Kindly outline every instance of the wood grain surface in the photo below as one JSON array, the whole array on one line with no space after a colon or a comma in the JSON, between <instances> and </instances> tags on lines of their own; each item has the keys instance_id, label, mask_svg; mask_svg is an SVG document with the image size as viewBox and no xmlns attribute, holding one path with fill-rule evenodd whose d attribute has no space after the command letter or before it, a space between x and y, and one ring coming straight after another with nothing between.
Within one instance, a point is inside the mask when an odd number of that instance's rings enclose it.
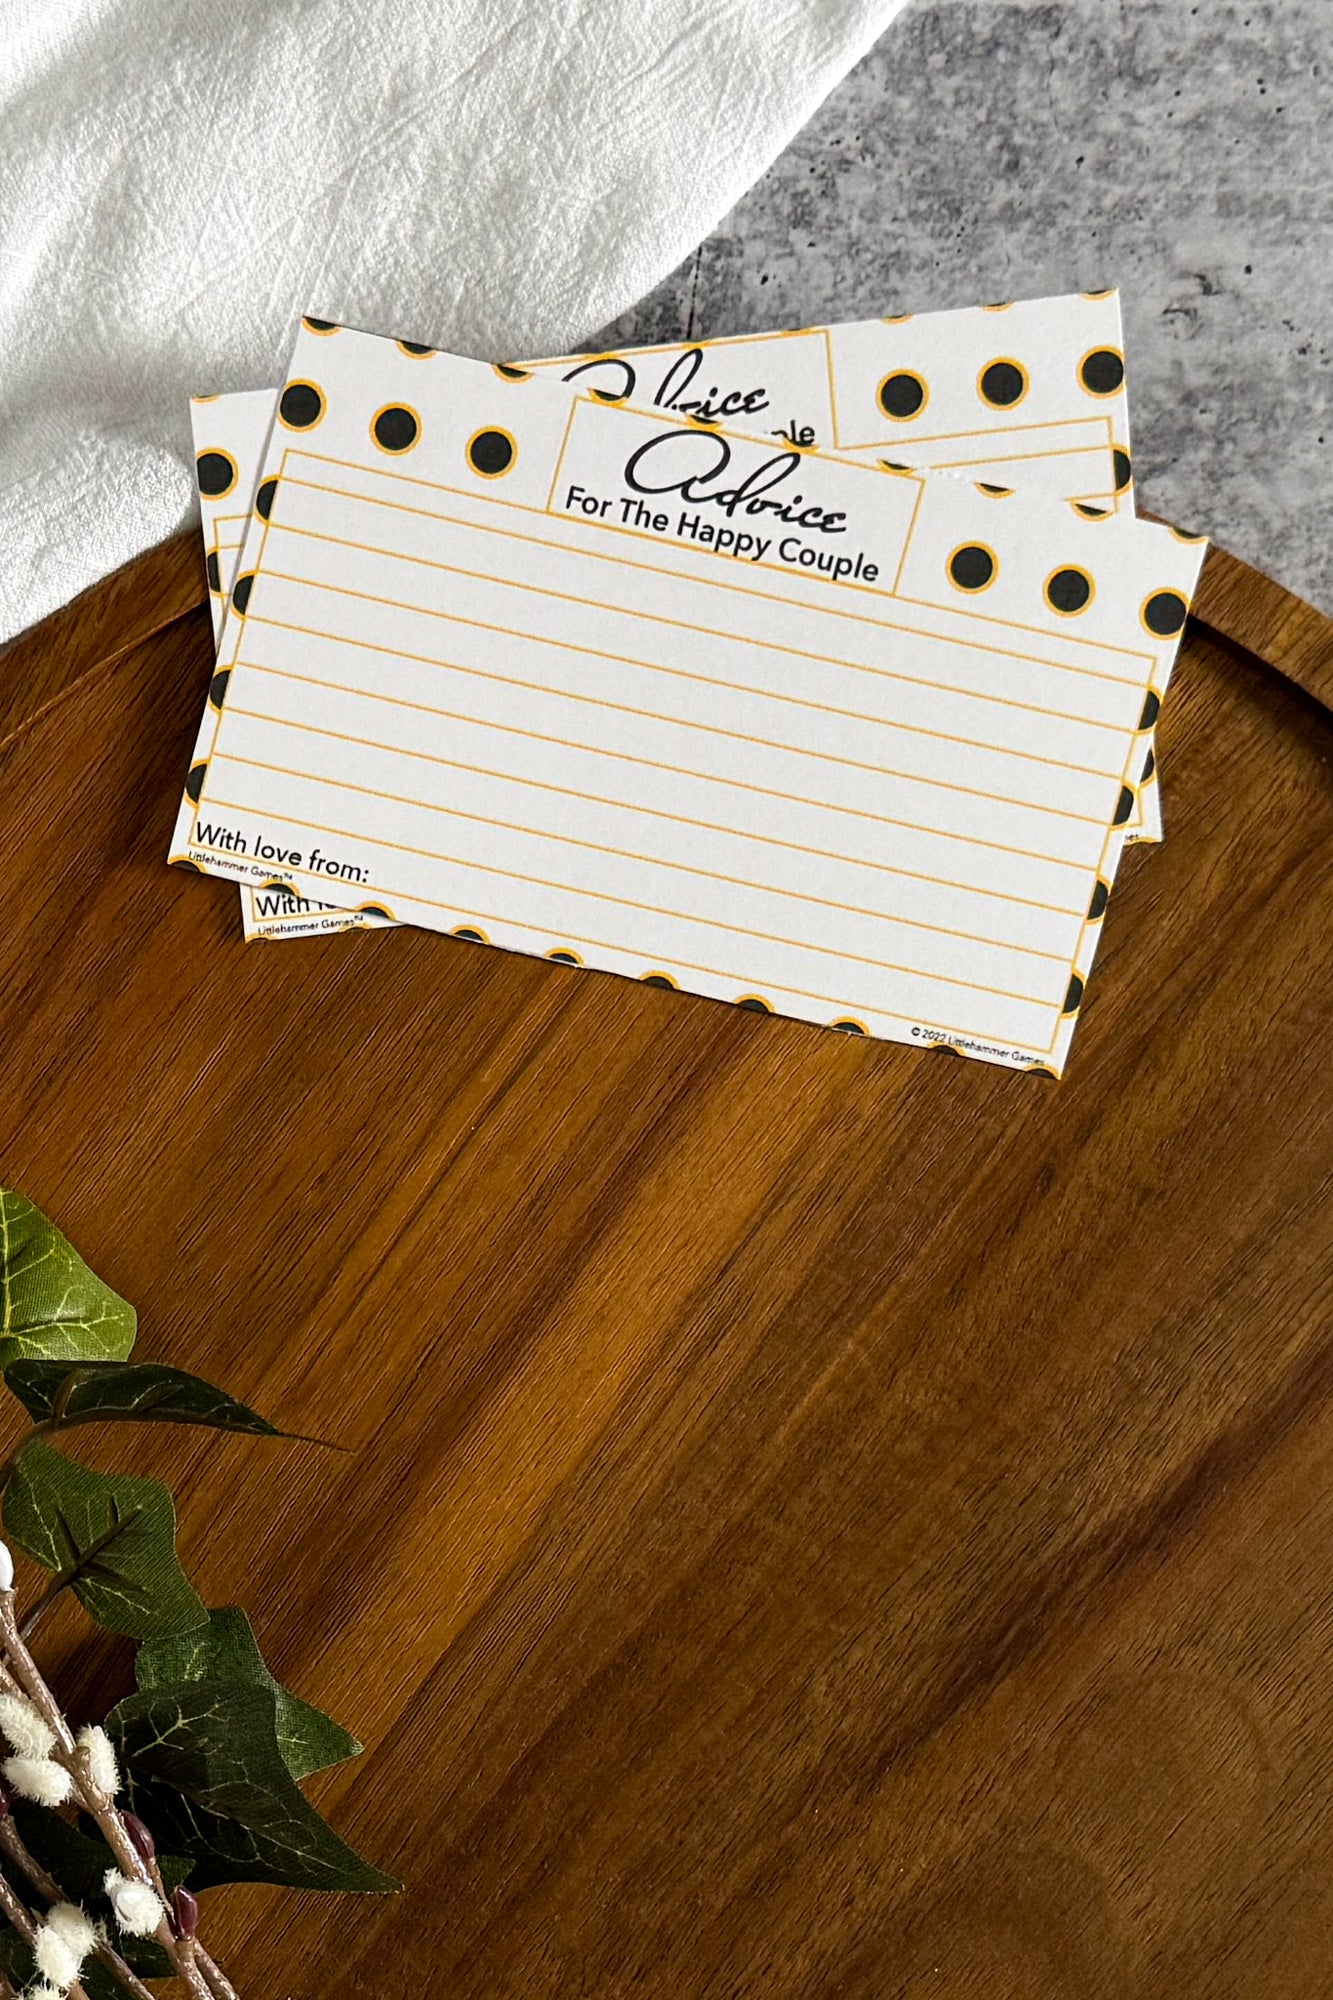
<instances>
[{"instance_id":1,"label":"wood grain surface","mask_svg":"<svg viewBox=\"0 0 1333 2000\"><path fill-rule=\"evenodd\" d=\"M409 930L244 948L235 891L163 865L212 654L191 537L149 556L0 657L1 1039L5 1083L0 1178L41 1202L141 1314L141 1350L213 1377L287 1427L337 1440L347 1451L180 1434L80 1433L79 1451L178 1483L184 1554L208 1600L249 1606L276 1671L363 1735L368 1754L312 1788L339 1827L408 1886L394 1903L231 1889L206 1899L204 1929L248 2000L620 2000L1314 2000L1333 1991L1333 1102L1330 1097L1333 625L1229 558L1213 555L1161 726L1167 844L1128 855L1063 1083L833 1033ZM121 1691L128 1659L73 1615L43 1632L47 1660L82 1713Z\"/></svg>"}]
</instances>

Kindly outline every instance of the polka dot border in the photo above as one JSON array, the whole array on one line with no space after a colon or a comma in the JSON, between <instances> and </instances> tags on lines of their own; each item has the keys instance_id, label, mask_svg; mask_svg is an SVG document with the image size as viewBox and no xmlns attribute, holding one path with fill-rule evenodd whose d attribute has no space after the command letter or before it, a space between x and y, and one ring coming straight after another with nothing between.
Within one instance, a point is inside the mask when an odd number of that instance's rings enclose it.
<instances>
[{"instance_id":1,"label":"polka dot border","mask_svg":"<svg viewBox=\"0 0 1333 2000\"><path fill-rule=\"evenodd\" d=\"M999 560L995 551L986 544L978 542L966 542L957 546L948 557L945 565L947 578L953 587L970 596L977 596L992 586L999 574Z\"/></svg>"},{"instance_id":2,"label":"polka dot border","mask_svg":"<svg viewBox=\"0 0 1333 2000\"><path fill-rule=\"evenodd\" d=\"M369 426L370 439L377 449L391 457L400 458L415 448L420 440L422 427L419 413L410 405L395 401L382 406L374 413Z\"/></svg>"},{"instance_id":3,"label":"polka dot border","mask_svg":"<svg viewBox=\"0 0 1333 2000\"><path fill-rule=\"evenodd\" d=\"M1062 564L1052 571L1045 580L1043 594L1047 606L1060 617L1068 618L1080 615L1090 607L1095 597L1095 584L1089 572L1079 564Z\"/></svg>"},{"instance_id":4,"label":"polka dot border","mask_svg":"<svg viewBox=\"0 0 1333 2000\"><path fill-rule=\"evenodd\" d=\"M326 413L327 403L324 393L317 383L298 377L286 383L280 397L277 414L278 420L284 428L305 434L317 427Z\"/></svg>"},{"instance_id":5,"label":"polka dot border","mask_svg":"<svg viewBox=\"0 0 1333 2000\"><path fill-rule=\"evenodd\" d=\"M880 380L875 393L876 404L882 415L892 422L901 423L913 421L924 412L929 402L929 384L917 370L901 368L890 371Z\"/></svg>"},{"instance_id":6,"label":"polka dot border","mask_svg":"<svg viewBox=\"0 0 1333 2000\"><path fill-rule=\"evenodd\" d=\"M990 361L979 371L976 382L976 391L979 398L987 407L1007 411L1016 408L1025 400L1030 388L1029 372L1022 363L1010 356L1001 356Z\"/></svg>"},{"instance_id":7,"label":"polka dot border","mask_svg":"<svg viewBox=\"0 0 1333 2000\"><path fill-rule=\"evenodd\" d=\"M480 428L471 435L465 447L465 456L470 470L481 479L494 480L507 476L517 463L518 446L513 434L502 426L488 425ZM500 454L502 447L508 447L502 458Z\"/></svg>"},{"instance_id":8,"label":"polka dot border","mask_svg":"<svg viewBox=\"0 0 1333 2000\"><path fill-rule=\"evenodd\" d=\"M219 448L210 448L198 453L196 460L196 481L201 495L212 500L220 500L228 496L236 486L239 476L238 464L231 454Z\"/></svg>"}]
</instances>

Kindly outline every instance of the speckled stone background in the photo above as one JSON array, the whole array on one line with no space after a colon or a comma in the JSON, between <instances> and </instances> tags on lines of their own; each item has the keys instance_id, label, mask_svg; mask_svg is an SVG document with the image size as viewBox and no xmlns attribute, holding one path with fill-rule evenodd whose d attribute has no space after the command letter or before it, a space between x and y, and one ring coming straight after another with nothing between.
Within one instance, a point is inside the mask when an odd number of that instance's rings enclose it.
<instances>
[{"instance_id":1,"label":"speckled stone background","mask_svg":"<svg viewBox=\"0 0 1333 2000\"><path fill-rule=\"evenodd\" d=\"M1122 290L1139 503L1185 528L1204 531L1331 612L1333 608L1333 0L915 0L763 179L684 267L594 344L697 337L1114 285Z\"/></svg>"}]
</instances>

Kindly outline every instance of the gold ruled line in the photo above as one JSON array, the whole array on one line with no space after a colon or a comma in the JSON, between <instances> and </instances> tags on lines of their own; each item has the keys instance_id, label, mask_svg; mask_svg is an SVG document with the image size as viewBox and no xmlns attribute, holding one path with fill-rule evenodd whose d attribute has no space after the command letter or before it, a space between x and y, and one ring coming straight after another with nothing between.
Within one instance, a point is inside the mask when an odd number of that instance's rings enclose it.
<instances>
[{"instance_id":1,"label":"gold ruled line","mask_svg":"<svg viewBox=\"0 0 1333 2000\"><path fill-rule=\"evenodd\" d=\"M1106 813L1082 813L991 792L953 780L927 777L804 746L795 746L706 723L662 716L599 696L586 696L538 687L538 693L697 732L709 738L723 737L755 747L766 747L787 755L835 764L839 769L858 769L873 776L979 798L1026 812L1035 812L1079 824L1102 826L1106 821ZM389 608L413 611L420 607L356 591L347 586L327 584L270 569L269 577L300 584L305 589L326 591L371 602ZM469 676L503 685L532 686L536 684L508 680L478 668L457 668ZM1116 774L1092 773L1098 780L1112 786L1119 782ZM426 611L422 614L449 620L451 613ZM378 699L377 690L359 690L369 699ZM315 635L337 641L341 634L322 633ZM444 670L455 670L450 662L436 662ZM582 745L585 749L603 755L596 745ZM260 618L259 623L277 622ZM390 650L371 646L369 650Z\"/></svg>"},{"instance_id":2,"label":"gold ruled line","mask_svg":"<svg viewBox=\"0 0 1333 2000\"><path fill-rule=\"evenodd\" d=\"M988 427L941 432L903 432L901 437L889 432L880 438L859 443L841 442L836 448L837 452L847 453L886 447L898 442L910 446L944 443L962 439L979 439L994 440L1001 445L1006 437L1021 438L1033 434L1084 426L1105 428L1109 444L1113 437L1113 428L1109 414L1103 413L1075 418L1057 418L1004 427ZM1031 456L1060 456L1072 450L1088 450L1089 446L1054 447ZM998 449L992 455L998 457L1010 455Z\"/></svg>"},{"instance_id":3,"label":"gold ruled line","mask_svg":"<svg viewBox=\"0 0 1333 2000\"><path fill-rule=\"evenodd\" d=\"M340 540L311 529L283 526L279 532L319 543L356 548L365 553L428 566L490 584L573 603L619 616L668 626L752 649L761 653L769 651L885 681L891 681L935 690L943 684L933 677L882 668L719 628L712 628L571 594L546 590L538 586L455 565L447 565L408 555L399 556L371 545ZM822 707L860 719L883 722L885 719L824 704L803 702L800 697L786 697L741 683L725 682L675 666L639 659L623 652L613 651L554 636L547 636L402 601L400 606L424 616L440 618L536 643L696 681L710 687L734 687L769 698L790 700L801 706ZM1134 725L1100 721L1077 711L1068 711L981 689L948 686L947 691L961 700L983 702L1022 713L1046 716L1120 734ZM990 649L974 641L946 639L911 626L888 625L884 628L936 645L955 646L997 657ZM1016 659L1054 673L1081 673L1086 670L1065 667L1030 656L1000 652L998 657ZM285 580L314 588L337 590L339 586L302 575L279 571L264 571ZM1089 677L1105 681L1132 697L1143 693L1140 684L1089 671ZM374 602L401 603L397 600L348 591ZM327 491L332 489L313 487L307 490ZM291 484L306 485L296 479ZM908 727L895 723L885 726Z\"/></svg>"},{"instance_id":4,"label":"gold ruled line","mask_svg":"<svg viewBox=\"0 0 1333 2000\"><path fill-rule=\"evenodd\" d=\"M425 810L483 826L499 828L542 841L553 841L589 852L614 856L647 867L662 867L699 879L724 883L757 893L783 896L804 904L833 909L902 927L954 938L988 949L1010 951L1062 965L1067 956L999 939L979 937L975 933L853 904L800 889L749 880L726 872L694 865L462 809L455 804L414 797L307 770L295 769L250 756L235 759L277 773ZM270 728L288 728L448 769L476 770L427 753L378 743L331 729L241 708L234 712ZM590 796L530 779L509 780L546 792L558 791L575 799ZM618 805L620 810L669 818L678 817L612 801L598 801ZM735 833L731 838L764 838Z\"/></svg>"},{"instance_id":5,"label":"gold ruled line","mask_svg":"<svg viewBox=\"0 0 1333 2000\"><path fill-rule=\"evenodd\" d=\"M1012 849L969 836L951 833L819 800L806 799L736 779L724 779L611 750L595 750L574 740L523 730L512 724L488 721L477 726L589 755L601 756L686 777L707 784L716 784L777 799L781 804L802 803L816 810L829 811L879 824L903 827L942 839L959 840L1009 854L1025 855L1026 850ZM758 841L827 859L867 867L967 893L991 897L1064 916L1079 916L1079 909L1031 898L873 860L792 841L683 814L638 805L633 808L681 824ZM337 681L330 681L251 659L238 662L259 673L386 704L450 720L475 720L431 705L376 691L372 693ZM625 801L554 785L548 781L526 778L472 764L455 766L509 782L527 784L580 799L590 798L607 806L624 807ZM400 654L396 649L377 647L371 642L341 638L305 627L288 625L265 619L264 623L280 625L282 629L402 657L425 660L425 656ZM1030 856L1047 862L1051 868L1081 870L1083 865L1047 856ZM389 749L396 747L377 743L374 747ZM468 673L481 670L459 669ZM445 664L428 660L427 664ZM438 759L444 765L450 760Z\"/></svg>"},{"instance_id":6,"label":"gold ruled line","mask_svg":"<svg viewBox=\"0 0 1333 2000\"><path fill-rule=\"evenodd\" d=\"M831 804L827 800L781 791L734 777L722 777L694 771L657 760L608 749L592 750L586 743L542 734L497 721L480 725L501 732L650 769L655 769L703 782L743 790L786 803L793 802L923 834L1041 862L1049 867L1081 870L1086 864L1033 850L1014 847L978 836L959 833L861 809ZM248 669L397 705L432 715L459 719L450 712L400 697L359 689L251 660L243 661ZM396 657L406 657L437 665L426 656L402 653L397 649L287 623L279 628ZM250 623L278 623L251 617ZM971 887L960 883L951 886Z\"/></svg>"},{"instance_id":7,"label":"gold ruled line","mask_svg":"<svg viewBox=\"0 0 1333 2000\"><path fill-rule=\"evenodd\" d=\"M696 913L682 912L592 889L586 889L433 851L428 853L416 847L377 836L368 838L341 827L254 806L213 798L212 809L260 820L276 820L362 846L406 853L419 860L432 861L555 891L559 894L591 900L721 932L728 936L752 938L763 944L809 953L841 962L850 962L937 984L978 992L990 997L1043 1008L1058 1004L1036 995L1017 993L977 982L930 973L845 950L839 950L713 919ZM395 900L406 894L409 900L431 903L432 907L453 908L453 904L441 903L403 891L379 889L372 883L351 885ZM732 976L714 968L695 967L723 978ZM221 853L201 841L195 844L208 853ZM292 872L315 875L317 871L292 868ZM627 946L606 944L606 949L629 950ZM252 760L232 757L232 763L247 764ZM513 914L497 921L515 923ZM328 884L331 878L315 876Z\"/></svg>"},{"instance_id":8,"label":"gold ruled line","mask_svg":"<svg viewBox=\"0 0 1333 2000\"><path fill-rule=\"evenodd\" d=\"M291 474L289 484L393 511L413 513L435 522L444 522L480 533L518 541L626 569L640 570L676 582L685 581L704 589L728 591L759 600L769 605L788 603L780 595L718 577L701 576L589 548L576 547L568 542L515 529L501 528L443 512L340 487L326 485ZM635 543L682 550L686 555L716 552L686 548L678 542L656 544L639 531L605 522L592 523L570 516L549 514L546 509L488 494L483 498L458 488L418 479L406 473L389 474L355 462L291 448L298 456L321 464L340 465L364 478L419 485L480 504L513 510L586 530L629 537ZM1035 654L961 638L944 639L937 633L922 633L918 626L904 625L868 612L851 610L834 602L812 603L797 599L797 607L818 616L830 616L882 630L901 631L983 651L991 658L1013 658L1107 680L1121 686L1140 686L1140 682L1089 667L1072 666ZM1156 654L1086 637L1073 642L1066 634L984 614L961 603L957 605L918 600L906 600L924 604L938 615L992 628L997 625L1049 641L1075 643L1080 647L1113 654L1125 660L1156 665ZM891 595L868 586L841 583L835 587L884 602L893 601ZM912 478L920 484L930 475L914 471L893 477ZM847 461L856 470L875 476L876 468ZM708 631L712 628L690 626L688 622L663 619L659 622L684 624L685 628ZM410 557L403 559L426 563L429 559ZM606 406L587 404L593 409Z\"/></svg>"},{"instance_id":9,"label":"gold ruled line","mask_svg":"<svg viewBox=\"0 0 1333 2000\"><path fill-rule=\"evenodd\" d=\"M1095 778L1114 778L1120 766L1110 772L1103 767L1081 765L1070 760L925 727L911 723L780 692L698 674L671 666L661 666L621 653L615 653L536 633L524 634L510 630L509 635L535 647L547 645L588 657L594 657L705 686L711 691L721 690L794 707L805 713L814 711L877 727L964 747L998 758L1011 758L1052 770L1061 770ZM550 695L684 727L706 727L710 734L737 736L741 740L782 748L788 747L809 755L799 746L785 746L773 740L694 721L600 696L587 696L513 675L504 675L470 667L455 661L435 661L434 664L481 678ZM453 623L480 624L431 607L352 591L350 587L327 583L315 578L271 568L267 573L271 578L314 590L326 590L349 596L358 596L393 608L409 610L413 615L439 617ZM1106 732L1119 742L1137 733L1130 726L1088 721L1084 726ZM996 701L998 705L1019 706L1003 703L1001 698L983 696L979 699ZM283 621L259 618L258 622L276 624ZM503 631L507 629L488 624L486 630ZM923 777L920 782L936 783L940 781ZM1024 804L1031 802L1020 798L1010 802ZM1080 717L1059 718L1079 722ZM864 767L889 770L887 766ZM916 774L896 773L904 778ZM1009 795L983 794L999 798ZM1040 806L1040 810L1061 810Z\"/></svg>"}]
</instances>

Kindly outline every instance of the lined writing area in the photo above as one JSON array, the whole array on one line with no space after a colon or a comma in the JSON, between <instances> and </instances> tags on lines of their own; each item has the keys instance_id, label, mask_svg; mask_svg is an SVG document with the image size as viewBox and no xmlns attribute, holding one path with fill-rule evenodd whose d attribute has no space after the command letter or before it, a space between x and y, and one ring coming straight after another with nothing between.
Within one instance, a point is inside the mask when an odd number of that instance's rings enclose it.
<instances>
[{"instance_id":1,"label":"lined writing area","mask_svg":"<svg viewBox=\"0 0 1333 2000\"><path fill-rule=\"evenodd\" d=\"M473 925L528 950L574 947L593 962L640 974L663 965L689 985L733 999L755 990L784 1010L826 1020L847 1013L889 1033L918 1022L1044 1054L1052 1043L1134 739L1142 685L1084 665L1070 642L1000 658L973 636L978 621L835 589L735 585L741 566L442 492L386 507L365 471L336 486L338 469L300 456L286 465L194 829L201 845L301 828L320 833L321 863L291 870L309 892L352 906L380 895L395 913L447 928Z\"/></svg>"}]
</instances>

